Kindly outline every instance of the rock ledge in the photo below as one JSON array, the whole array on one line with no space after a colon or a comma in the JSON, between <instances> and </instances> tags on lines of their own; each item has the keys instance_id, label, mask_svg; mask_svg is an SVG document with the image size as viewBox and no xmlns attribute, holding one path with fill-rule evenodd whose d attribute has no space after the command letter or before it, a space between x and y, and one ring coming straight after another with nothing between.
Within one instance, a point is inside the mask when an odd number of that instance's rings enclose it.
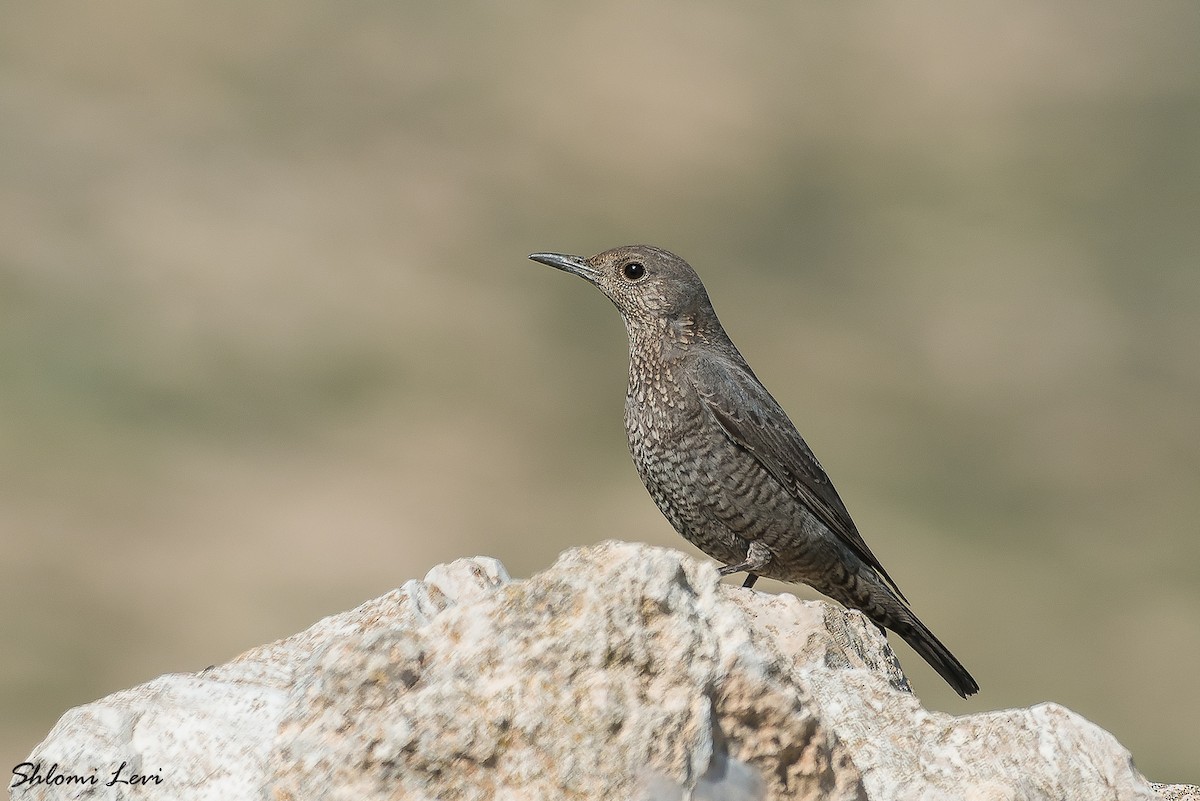
<instances>
[{"instance_id":1,"label":"rock ledge","mask_svg":"<svg viewBox=\"0 0 1200 801\"><path fill-rule=\"evenodd\" d=\"M306 799L826 799L1200 799L1198 787L1150 785L1134 768L1130 756L1111 735L1057 704L955 717L922 709L882 636L859 614L828 605L721 586L714 568L670 550L612 542L564 553L551 568L525 581L513 581L494 558L465 559L436 567L425 577L297 634L200 673L168 675L67 712L32 756L9 790L13 799Z\"/></svg>"}]
</instances>

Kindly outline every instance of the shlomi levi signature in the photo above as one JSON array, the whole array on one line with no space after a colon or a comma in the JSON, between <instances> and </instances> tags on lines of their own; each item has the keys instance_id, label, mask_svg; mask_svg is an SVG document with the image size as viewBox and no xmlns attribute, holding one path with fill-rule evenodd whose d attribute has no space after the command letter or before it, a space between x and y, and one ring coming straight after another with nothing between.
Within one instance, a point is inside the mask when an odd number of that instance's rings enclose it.
<instances>
[{"instance_id":1,"label":"shlomi levi signature","mask_svg":"<svg viewBox=\"0 0 1200 801\"><path fill-rule=\"evenodd\" d=\"M60 772L58 763L53 763L43 775L41 763L23 762L13 767L12 772L16 780L10 784L10 791L26 785L31 786L44 785L48 786L99 785L103 782L97 774L99 769L93 768L90 774L77 774ZM110 787L116 785L161 785L164 781L161 775L161 769L152 774L139 774L131 771L128 767L128 762L124 761L112 772L102 786Z\"/></svg>"}]
</instances>

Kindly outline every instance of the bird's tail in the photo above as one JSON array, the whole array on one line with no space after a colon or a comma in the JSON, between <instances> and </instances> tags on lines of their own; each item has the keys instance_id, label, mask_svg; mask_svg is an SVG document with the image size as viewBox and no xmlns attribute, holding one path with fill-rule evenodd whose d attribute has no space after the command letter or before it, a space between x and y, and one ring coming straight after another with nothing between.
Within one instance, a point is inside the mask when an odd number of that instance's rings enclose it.
<instances>
[{"instance_id":1,"label":"bird's tail","mask_svg":"<svg viewBox=\"0 0 1200 801\"><path fill-rule=\"evenodd\" d=\"M978 692L979 686L973 677L941 641L908 609L904 620L889 621L888 626L910 645L961 697L965 698Z\"/></svg>"}]
</instances>

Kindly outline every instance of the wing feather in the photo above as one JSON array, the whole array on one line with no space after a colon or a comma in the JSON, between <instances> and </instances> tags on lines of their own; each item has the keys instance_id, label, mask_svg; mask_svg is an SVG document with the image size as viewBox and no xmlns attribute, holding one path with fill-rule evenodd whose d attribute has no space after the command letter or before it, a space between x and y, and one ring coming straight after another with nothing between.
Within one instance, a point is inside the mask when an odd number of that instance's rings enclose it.
<instances>
[{"instance_id":1,"label":"wing feather","mask_svg":"<svg viewBox=\"0 0 1200 801\"><path fill-rule=\"evenodd\" d=\"M907 600L862 538L828 476L784 411L748 368L733 362L709 357L689 364L686 375L707 409L732 442L748 451L783 487L815 514L822 523L883 578L902 599Z\"/></svg>"}]
</instances>

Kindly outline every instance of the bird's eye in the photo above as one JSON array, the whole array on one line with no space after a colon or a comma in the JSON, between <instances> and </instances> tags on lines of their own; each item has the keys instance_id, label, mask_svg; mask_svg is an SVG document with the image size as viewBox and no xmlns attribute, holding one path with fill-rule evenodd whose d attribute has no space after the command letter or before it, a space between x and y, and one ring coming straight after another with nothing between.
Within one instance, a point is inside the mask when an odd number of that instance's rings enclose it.
<instances>
[{"instance_id":1,"label":"bird's eye","mask_svg":"<svg viewBox=\"0 0 1200 801\"><path fill-rule=\"evenodd\" d=\"M639 262L628 262L623 265L622 271L624 276L631 281L636 281L642 278L645 274L645 268L643 264Z\"/></svg>"}]
</instances>

